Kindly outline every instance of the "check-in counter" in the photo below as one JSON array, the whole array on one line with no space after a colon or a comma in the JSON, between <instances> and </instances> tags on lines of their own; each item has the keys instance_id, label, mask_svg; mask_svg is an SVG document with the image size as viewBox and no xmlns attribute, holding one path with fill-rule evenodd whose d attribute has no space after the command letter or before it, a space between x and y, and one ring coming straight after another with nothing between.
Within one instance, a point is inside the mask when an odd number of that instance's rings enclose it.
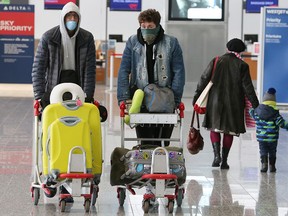
<instances>
[{"instance_id":1,"label":"check-in counter","mask_svg":"<svg viewBox=\"0 0 288 216\"><path fill-rule=\"evenodd\" d=\"M257 80L257 55L253 55L249 52L246 52L242 53L242 55L243 60L249 65L251 79L254 81L255 80Z\"/></svg>"}]
</instances>

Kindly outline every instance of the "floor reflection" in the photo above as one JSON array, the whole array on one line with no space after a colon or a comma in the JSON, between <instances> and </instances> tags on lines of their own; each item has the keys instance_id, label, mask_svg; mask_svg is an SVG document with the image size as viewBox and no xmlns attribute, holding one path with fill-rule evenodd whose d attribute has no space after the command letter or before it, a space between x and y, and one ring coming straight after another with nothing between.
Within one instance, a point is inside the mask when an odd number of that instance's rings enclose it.
<instances>
[{"instance_id":1,"label":"floor reflection","mask_svg":"<svg viewBox=\"0 0 288 216\"><path fill-rule=\"evenodd\" d=\"M188 184L186 190L186 196L189 208L189 212L190 211L192 215L196 215L200 213L201 212L199 208L199 204L200 200L203 195L203 187L200 183L193 179L191 179Z\"/></svg>"},{"instance_id":2,"label":"floor reflection","mask_svg":"<svg viewBox=\"0 0 288 216\"><path fill-rule=\"evenodd\" d=\"M275 175L274 173L269 175L265 173L261 175L261 178L259 192L258 201L256 204L256 216L271 215L278 215L277 197L276 190L275 179Z\"/></svg>"},{"instance_id":3,"label":"floor reflection","mask_svg":"<svg viewBox=\"0 0 288 216\"><path fill-rule=\"evenodd\" d=\"M229 215L242 216L243 216L244 210L244 206L239 204L237 201L233 202L232 196L229 184L227 177L227 170L212 170L212 173L214 181L213 187L211 195L209 199L209 205L203 207L203 216Z\"/></svg>"}]
</instances>

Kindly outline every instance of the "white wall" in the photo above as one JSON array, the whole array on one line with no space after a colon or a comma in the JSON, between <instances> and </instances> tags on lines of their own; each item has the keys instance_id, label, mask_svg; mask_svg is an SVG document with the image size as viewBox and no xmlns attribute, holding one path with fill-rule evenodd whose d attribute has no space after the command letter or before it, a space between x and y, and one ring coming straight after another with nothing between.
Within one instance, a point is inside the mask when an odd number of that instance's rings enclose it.
<instances>
[{"instance_id":1,"label":"white wall","mask_svg":"<svg viewBox=\"0 0 288 216\"><path fill-rule=\"evenodd\" d=\"M106 35L106 11L108 11L107 22L108 26L108 30L107 34L123 34L123 39L126 40L130 35L135 33L139 25L138 24L137 19L139 12L118 12L106 10L106 0L80 0L80 9L82 17L81 26L82 27L92 32L95 39L99 39L104 40ZM260 14L246 14L244 9L242 11L242 4L243 0L225 0L229 10L228 17L228 39L236 37L241 38L245 34L259 34L260 30ZM59 24L60 10L44 10L44 0L29 0L29 3L35 5L35 38L38 40L45 31L54 26ZM142 10L153 8L157 9L162 15L162 20L161 24L165 27L167 18L168 0L142 0ZM288 0L279 0L279 7L288 7Z\"/></svg>"},{"instance_id":2,"label":"white wall","mask_svg":"<svg viewBox=\"0 0 288 216\"><path fill-rule=\"evenodd\" d=\"M242 32L241 24L242 24L241 18L242 16L242 4L243 0L230 0L226 1L226 8L228 5L228 40L232 39L233 38L241 38Z\"/></svg>"},{"instance_id":3,"label":"white wall","mask_svg":"<svg viewBox=\"0 0 288 216\"><path fill-rule=\"evenodd\" d=\"M139 12L121 12L111 11L111 12L106 9L106 0L80 0L79 6L81 14L81 27L86 29L93 33L95 39L105 40L106 34L106 11L108 11L107 22L107 27L108 31L107 34L123 34L123 39L127 40L130 35L134 34L139 26L137 19ZM59 24L60 14L61 10L44 10L44 0L29 0L29 4L35 5L35 38L39 39L45 31ZM163 20L161 24L165 25L165 7L163 7L167 2L167 0L142 0L142 10L150 8L154 8L162 14Z\"/></svg>"}]
</instances>

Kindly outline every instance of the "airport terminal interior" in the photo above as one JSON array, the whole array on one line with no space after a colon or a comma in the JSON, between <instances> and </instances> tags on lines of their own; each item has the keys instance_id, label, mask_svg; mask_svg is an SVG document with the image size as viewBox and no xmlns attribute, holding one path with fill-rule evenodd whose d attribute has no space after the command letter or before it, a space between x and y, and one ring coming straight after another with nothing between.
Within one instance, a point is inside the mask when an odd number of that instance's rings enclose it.
<instances>
[{"instance_id":1,"label":"airport terminal interior","mask_svg":"<svg viewBox=\"0 0 288 216\"><path fill-rule=\"evenodd\" d=\"M30 188L33 180L32 170L34 165L33 160L33 124L34 126L32 85L20 85L0 84L0 174L0 203L1 215L106 215L121 215L132 216L145 215L141 205L145 188L135 189L135 196L128 191L123 206L119 205L117 194L117 186L110 186L110 158L112 150L121 145L120 111L116 99L116 88L109 89L109 85L101 84L96 84L95 99L108 108L108 119L101 124L102 132L103 156L103 169L99 186L99 192L95 206L91 206L89 213L85 213L83 205L83 197L74 197L74 203L66 205L65 212L61 213L57 194L54 198L46 198L41 189L39 204L35 206L32 200ZM258 145L255 136L255 128L248 128L246 133L234 138L228 161L230 169L225 171L211 166L213 154L208 131L201 127L201 132L204 138L204 149L195 155L191 155L186 148L186 140L190 124L192 113L191 103L193 91L188 91L182 101L185 105L185 114L183 122L183 136L182 143L177 142L170 145L183 146L187 175L186 181L183 186L185 190L184 198L180 207L175 202L172 215L215 216L288 216L288 164L287 160L288 150L287 142L288 138L288 132L281 129L277 154L276 173L261 173ZM168 215L167 198L158 198L146 215ZM135 130L125 127L127 135L135 136ZM288 119L287 111L281 109L280 111L284 118ZM135 143L125 143L126 148L131 148ZM200 115L201 123L204 117Z\"/></svg>"},{"instance_id":2,"label":"airport terminal interior","mask_svg":"<svg viewBox=\"0 0 288 216\"><path fill-rule=\"evenodd\" d=\"M40 216L69 215L74 216L87 215L110 216L168 215L183 216L288 216L288 131L280 129L277 152L276 172L260 173L261 164L255 127L247 128L246 133L234 138L228 159L230 169L226 170L211 166L214 156L209 132L201 126L200 130L204 140L204 149L193 155L188 152L186 143L193 111L192 102L197 80L211 58L225 52L228 39L241 36L247 44L247 52L241 57L249 64L250 74L256 91L257 90L258 62L257 56L261 47L257 40L263 37L260 34L260 18L260 11L256 13L243 12L244 2L250 3L256 1L229 0L223 1L221 13L216 22L207 22L207 17L200 17L203 21L198 23L199 17L195 20L181 17L172 17L167 7L172 0L143 1L143 8L154 7L164 13L162 20L165 32L177 37L182 47L186 71L185 89L182 100L185 106L184 115L181 125L174 129L172 137L176 137L178 141L171 142L170 146L183 148L187 176L185 182L179 186L184 193L183 199L176 199L172 207L167 198L159 197L148 209L148 213L145 213L142 202L146 187L134 188L135 194L126 189L124 201L119 198L119 187L110 185L111 169L111 155L114 149L121 146L122 132L120 112L116 94L118 70L126 42L131 33L135 33L138 26L136 13L104 12L107 8L104 0L81 1L80 8L83 12L81 18L81 27L93 32L96 48L96 88L93 98L108 109L108 119L101 123L103 163L98 196L94 205L85 206L83 197L74 197L74 203L66 203L63 209L59 202L59 187L54 197L48 198L41 188L39 200L36 205L32 195L31 186L34 181L36 166L35 158L36 152L40 155L38 167L42 173L42 149L34 149L39 140L35 142L35 120L33 107L34 101L31 80L31 69L25 64L14 64L8 55L7 62L17 74L12 73L1 66L0 78L10 77L13 81L0 81L0 216ZM277 34L267 33L279 48L268 52L271 58L276 58L277 69L269 65L272 72L267 80L277 78L277 88L282 88L287 95L287 82L281 77L287 77L287 65L284 59L287 53L286 29L281 36L277 28ZM35 5L35 32L28 43L29 47L36 48L42 34L56 23L58 25L60 11L46 10L43 6L43 1L29 0L30 4ZM287 19L278 18L274 18L268 18L275 26L287 29ZM125 137L136 138L135 129L124 125ZM26 59L21 54L27 45L18 47L12 45L6 49L11 52L20 51L20 59ZM288 106L280 106L280 113L288 122ZM124 148L130 149L137 145L136 141L124 142ZM167 194L175 196L175 188L167 188ZM287 0L279 0L279 6L287 7ZM34 19L34 15L28 11L27 17ZM199 15L213 15L213 13L207 12ZM201 124L205 115L200 115ZM8 17L15 18L14 12ZM4 25L13 21L3 21ZM6 13L0 19L7 18ZM269 16L275 15L273 10ZM16 17L19 22L23 18ZM180 126L181 134L177 133ZM22 73L26 68L27 74ZM281 19L284 24L279 25ZM10 35L8 41L10 45ZM33 53L33 49L28 50ZM23 82L23 77L27 79Z\"/></svg>"}]
</instances>

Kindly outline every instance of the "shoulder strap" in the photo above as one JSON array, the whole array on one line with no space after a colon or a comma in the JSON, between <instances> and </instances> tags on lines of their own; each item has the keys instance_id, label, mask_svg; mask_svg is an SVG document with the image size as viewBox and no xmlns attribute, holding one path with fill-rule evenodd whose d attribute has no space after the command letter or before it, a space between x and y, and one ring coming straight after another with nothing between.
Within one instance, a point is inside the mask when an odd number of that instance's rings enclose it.
<instances>
[{"instance_id":1,"label":"shoulder strap","mask_svg":"<svg viewBox=\"0 0 288 216\"><path fill-rule=\"evenodd\" d=\"M197 125L197 129L199 129L200 128L199 117L198 113L195 112L195 109L193 112L190 128L192 128L194 125L194 119L196 114L196 118L197 122L196 121Z\"/></svg>"},{"instance_id":2,"label":"shoulder strap","mask_svg":"<svg viewBox=\"0 0 288 216\"><path fill-rule=\"evenodd\" d=\"M211 78L211 80L213 76L216 68L217 62L219 57L217 55L214 61L212 72Z\"/></svg>"}]
</instances>

